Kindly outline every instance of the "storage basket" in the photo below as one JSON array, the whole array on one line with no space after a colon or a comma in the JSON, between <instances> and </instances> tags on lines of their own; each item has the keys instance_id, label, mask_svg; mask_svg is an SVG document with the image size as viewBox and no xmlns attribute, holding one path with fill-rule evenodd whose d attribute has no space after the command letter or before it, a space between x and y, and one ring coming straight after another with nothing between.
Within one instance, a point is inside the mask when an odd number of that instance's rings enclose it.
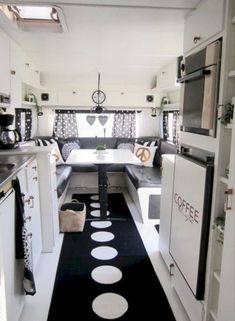
<instances>
[{"instance_id":1,"label":"storage basket","mask_svg":"<svg viewBox=\"0 0 235 321\"><path fill-rule=\"evenodd\" d=\"M82 232L84 228L85 221L86 215L86 205L76 200L72 200L72 202L63 204L60 211L59 212L59 217L60 231L61 233L70 232Z\"/></svg>"}]
</instances>

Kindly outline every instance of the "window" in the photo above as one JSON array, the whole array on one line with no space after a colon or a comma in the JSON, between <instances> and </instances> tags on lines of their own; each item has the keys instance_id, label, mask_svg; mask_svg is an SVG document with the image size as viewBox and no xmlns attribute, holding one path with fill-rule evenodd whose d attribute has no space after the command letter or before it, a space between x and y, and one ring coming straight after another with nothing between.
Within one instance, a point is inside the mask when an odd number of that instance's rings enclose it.
<instances>
[{"instance_id":1,"label":"window","mask_svg":"<svg viewBox=\"0 0 235 321\"><path fill-rule=\"evenodd\" d=\"M104 136L108 137L112 137L112 130L114 115L113 113L102 113L102 115L98 115L91 113L77 113L76 116L79 137L104 137Z\"/></svg>"},{"instance_id":2,"label":"window","mask_svg":"<svg viewBox=\"0 0 235 321\"><path fill-rule=\"evenodd\" d=\"M164 111L163 114L163 137L164 139L177 145L178 145L179 141L180 124L179 111L175 110L177 111Z\"/></svg>"}]
</instances>

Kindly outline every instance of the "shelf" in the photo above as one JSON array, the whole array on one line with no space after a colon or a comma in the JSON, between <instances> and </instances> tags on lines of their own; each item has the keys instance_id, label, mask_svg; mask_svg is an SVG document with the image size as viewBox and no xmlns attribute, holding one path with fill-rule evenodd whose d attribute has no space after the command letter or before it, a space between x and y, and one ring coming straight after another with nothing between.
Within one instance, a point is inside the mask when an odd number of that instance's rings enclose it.
<instances>
[{"instance_id":1,"label":"shelf","mask_svg":"<svg viewBox=\"0 0 235 321\"><path fill-rule=\"evenodd\" d=\"M224 234L224 230L220 227L222 226L216 226L217 230L221 233Z\"/></svg>"},{"instance_id":2,"label":"shelf","mask_svg":"<svg viewBox=\"0 0 235 321\"><path fill-rule=\"evenodd\" d=\"M36 106L36 103L34 102L22 101L21 104L27 106Z\"/></svg>"},{"instance_id":3,"label":"shelf","mask_svg":"<svg viewBox=\"0 0 235 321\"><path fill-rule=\"evenodd\" d=\"M235 76L235 70L233 70L229 72L228 75L229 78L234 78Z\"/></svg>"},{"instance_id":4,"label":"shelf","mask_svg":"<svg viewBox=\"0 0 235 321\"><path fill-rule=\"evenodd\" d=\"M226 129L232 129L233 127L233 123L230 123L226 125L223 127Z\"/></svg>"},{"instance_id":5,"label":"shelf","mask_svg":"<svg viewBox=\"0 0 235 321\"><path fill-rule=\"evenodd\" d=\"M214 271L213 275L214 277L218 282L219 284L220 282L220 273L222 272L218 271Z\"/></svg>"},{"instance_id":6,"label":"shelf","mask_svg":"<svg viewBox=\"0 0 235 321\"><path fill-rule=\"evenodd\" d=\"M221 176L220 178L220 182L224 183L224 184L228 185L228 178L226 177Z\"/></svg>"}]
</instances>

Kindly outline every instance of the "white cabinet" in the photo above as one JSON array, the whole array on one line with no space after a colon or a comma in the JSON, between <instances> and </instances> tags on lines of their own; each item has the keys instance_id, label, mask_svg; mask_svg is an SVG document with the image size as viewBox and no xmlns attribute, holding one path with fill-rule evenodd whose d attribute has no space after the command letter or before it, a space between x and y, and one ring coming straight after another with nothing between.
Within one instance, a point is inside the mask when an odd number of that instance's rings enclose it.
<instances>
[{"instance_id":1,"label":"white cabinet","mask_svg":"<svg viewBox=\"0 0 235 321\"><path fill-rule=\"evenodd\" d=\"M162 256L166 264L169 271L172 269L173 260L169 253L170 243L170 233L171 225L172 205L173 189L174 181L174 171L175 155L166 155L168 154L162 156L163 161L162 162L162 190L160 208L160 222L159 245L159 249Z\"/></svg>"},{"instance_id":2,"label":"white cabinet","mask_svg":"<svg viewBox=\"0 0 235 321\"><path fill-rule=\"evenodd\" d=\"M11 77L11 107L18 108L21 106L21 102L25 99L25 94L32 92L33 88L40 88L40 72L34 63L23 51L15 42L11 41L10 59Z\"/></svg>"},{"instance_id":3,"label":"white cabinet","mask_svg":"<svg viewBox=\"0 0 235 321\"><path fill-rule=\"evenodd\" d=\"M6 34L1 30L0 31L0 71L1 69L0 78L0 93L10 95L10 41Z\"/></svg>"},{"instance_id":4,"label":"white cabinet","mask_svg":"<svg viewBox=\"0 0 235 321\"><path fill-rule=\"evenodd\" d=\"M40 205L39 190L38 181L37 162L36 157L24 168L16 175L19 179L21 187L21 190L24 195L23 199L24 205L25 216L27 224L28 235L30 240L31 245L33 266L35 272L42 250L41 224Z\"/></svg>"},{"instance_id":5,"label":"white cabinet","mask_svg":"<svg viewBox=\"0 0 235 321\"><path fill-rule=\"evenodd\" d=\"M234 165L235 159L235 122L233 117L233 121L225 126L219 119L217 125L218 146L217 167L215 183L214 212L210 242L211 256L208 270L210 271L208 278L209 282L207 299L208 305L207 315L209 321L227 321L234 320L235 312L235 278L234 274L235 268L235 257L234 253L235 235L235 169ZM221 84L219 102L223 113L227 104L231 103L235 106L234 79L229 77L230 73L235 67L235 62L234 58L235 54L235 26L233 23L233 18L235 14L235 0L227 0L225 24L226 34L223 39L222 70L223 77ZM220 226L216 228L217 217L224 217L224 230Z\"/></svg>"},{"instance_id":6,"label":"white cabinet","mask_svg":"<svg viewBox=\"0 0 235 321\"><path fill-rule=\"evenodd\" d=\"M25 201L27 203L29 216L31 217L30 223L31 223L32 243L32 250L33 266L35 270L41 254L42 250L42 245L41 226L40 205L39 190L38 177L37 164L37 160L35 159L26 166L27 183L27 187L28 195Z\"/></svg>"},{"instance_id":7,"label":"white cabinet","mask_svg":"<svg viewBox=\"0 0 235 321\"><path fill-rule=\"evenodd\" d=\"M223 30L224 18L224 0L205 0L200 2L199 6L188 15L185 20L184 35L184 53L185 53L199 45L208 40L217 34L218 34Z\"/></svg>"},{"instance_id":8,"label":"white cabinet","mask_svg":"<svg viewBox=\"0 0 235 321\"><path fill-rule=\"evenodd\" d=\"M42 252L53 252L54 247L56 239L59 234L59 226L58 207L58 203L56 183L56 174L55 157L53 156L50 148L46 147L45 148L41 147L39 152L37 154L37 158L39 178L40 204L41 215L42 233Z\"/></svg>"},{"instance_id":9,"label":"white cabinet","mask_svg":"<svg viewBox=\"0 0 235 321\"><path fill-rule=\"evenodd\" d=\"M15 255L15 193L16 192L12 191L5 196L0 202L0 272L1 277L0 282L0 319L5 321L17 321L23 308L25 297L23 291L22 281L23 279L23 260L16 260Z\"/></svg>"},{"instance_id":10,"label":"white cabinet","mask_svg":"<svg viewBox=\"0 0 235 321\"><path fill-rule=\"evenodd\" d=\"M81 96L80 92L76 89L73 89L69 90L58 90L58 104L64 105L67 106L74 106L81 105Z\"/></svg>"},{"instance_id":11,"label":"white cabinet","mask_svg":"<svg viewBox=\"0 0 235 321\"><path fill-rule=\"evenodd\" d=\"M159 70L156 77L156 83L153 89L155 91L159 93L163 92L164 91L168 91L180 89L180 84L177 83L177 60L175 57L171 62L166 65Z\"/></svg>"}]
</instances>

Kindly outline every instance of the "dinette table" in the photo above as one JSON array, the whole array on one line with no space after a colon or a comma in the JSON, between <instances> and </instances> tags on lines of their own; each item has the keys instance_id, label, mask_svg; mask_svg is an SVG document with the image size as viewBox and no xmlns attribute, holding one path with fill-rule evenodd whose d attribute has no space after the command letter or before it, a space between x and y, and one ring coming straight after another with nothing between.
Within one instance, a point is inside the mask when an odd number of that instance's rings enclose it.
<instances>
[{"instance_id":1,"label":"dinette table","mask_svg":"<svg viewBox=\"0 0 235 321\"><path fill-rule=\"evenodd\" d=\"M100 220L104 220L108 219L107 216L107 201L108 197L107 193L108 187L108 180L107 171L108 167L112 164L141 164L140 159L133 153L129 150L125 149L108 149L104 150L86 149L75 149L71 151L71 152L67 160L66 159L66 164L74 165L81 164L91 164L89 163L95 164L98 168L98 185L100 208Z\"/></svg>"}]
</instances>

